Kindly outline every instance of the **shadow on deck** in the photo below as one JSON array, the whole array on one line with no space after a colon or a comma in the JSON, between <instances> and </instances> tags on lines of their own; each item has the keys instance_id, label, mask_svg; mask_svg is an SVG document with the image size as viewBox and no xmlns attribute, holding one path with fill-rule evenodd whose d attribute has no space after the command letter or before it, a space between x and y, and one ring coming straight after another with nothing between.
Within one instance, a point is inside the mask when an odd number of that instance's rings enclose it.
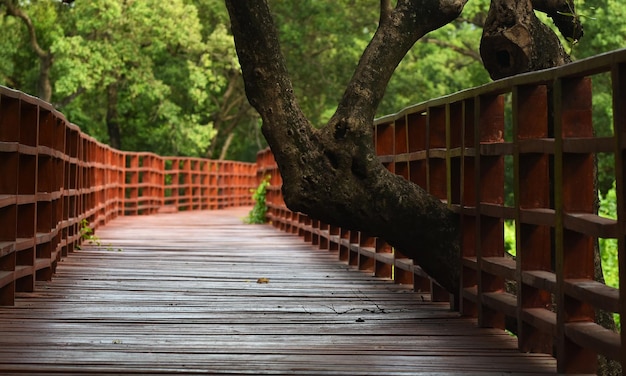
<instances>
[{"instance_id":1,"label":"shadow on deck","mask_svg":"<svg viewBox=\"0 0 626 376\"><path fill-rule=\"evenodd\" d=\"M473 319L465 319L448 310L448 304L428 302L429 298L406 288L348 268L331 252L317 250L296 237L263 225L243 225L244 208L219 211L186 212L139 217L120 217L98 231L102 247L86 247L73 253L61 262L51 282L40 282L36 292L19 294L14 307L0 307L0 373L125 374L158 374L177 373L387 375L520 373L551 374L556 373L556 360L546 355L518 353L516 339L498 330L477 328Z\"/></svg>"}]
</instances>

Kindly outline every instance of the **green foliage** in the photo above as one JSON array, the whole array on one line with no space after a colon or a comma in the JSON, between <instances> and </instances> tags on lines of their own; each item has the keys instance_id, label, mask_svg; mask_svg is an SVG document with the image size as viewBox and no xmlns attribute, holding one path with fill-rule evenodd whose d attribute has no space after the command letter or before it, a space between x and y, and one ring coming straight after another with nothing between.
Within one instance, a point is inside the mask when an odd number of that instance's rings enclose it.
<instances>
[{"instance_id":1,"label":"green foliage","mask_svg":"<svg viewBox=\"0 0 626 376\"><path fill-rule=\"evenodd\" d=\"M200 68L206 77L213 77L209 70L197 67L207 47L202 41L201 28L195 7L186 5L182 1L162 2L158 1L126 2L115 0L98 0L74 5L72 24L76 34L57 40L52 48L58 61L55 68L60 77L55 83L55 93L59 96L68 96L82 89L99 103L101 107L116 105L117 121L121 126L122 139L121 144L123 149L151 151L162 154L202 156L216 133L206 115L206 103L198 102L197 87L204 82L196 71ZM107 95L106 88L110 85L115 85L119 88L116 102L106 101ZM106 126L106 121L101 120L106 113L96 112L93 120L85 123ZM107 134L101 131L92 130L95 134Z\"/></svg>"},{"instance_id":2,"label":"green foliage","mask_svg":"<svg viewBox=\"0 0 626 376\"><path fill-rule=\"evenodd\" d=\"M288 69L293 80L294 91L305 114L314 125L322 125L329 119L342 95L363 51L377 27L378 15L378 7L352 0L342 0L330 2L311 0L287 1L271 0L270 6L275 15L280 34L282 51L285 55Z\"/></svg>"},{"instance_id":3,"label":"green foliage","mask_svg":"<svg viewBox=\"0 0 626 376\"><path fill-rule=\"evenodd\" d=\"M263 179L259 185L255 190L250 190L253 194L252 197L255 202L255 205L244 220L245 223L252 224L261 224L266 222L266 218L265 216L268 209L266 203L266 198L267 188L270 184L271 175L267 175Z\"/></svg>"},{"instance_id":4,"label":"green foliage","mask_svg":"<svg viewBox=\"0 0 626 376\"><path fill-rule=\"evenodd\" d=\"M505 220L504 223L504 250L512 256L516 256L516 236L515 221L511 220Z\"/></svg>"},{"instance_id":5,"label":"green foliage","mask_svg":"<svg viewBox=\"0 0 626 376\"><path fill-rule=\"evenodd\" d=\"M391 79L378 112L379 116L395 112L409 105L456 92L471 87L480 85L490 81L489 75L483 67L479 54L478 48L482 31L482 21L486 16L489 2L484 0L469 1L465 7L461 17L452 23L430 33L415 44L399 65Z\"/></svg>"},{"instance_id":6,"label":"green foliage","mask_svg":"<svg viewBox=\"0 0 626 376\"><path fill-rule=\"evenodd\" d=\"M617 288L619 284L618 262L617 255L617 239L608 239L600 238L599 242L603 269L606 284ZM604 196L600 195L600 203L599 216L616 219L617 208L615 184L613 186Z\"/></svg>"},{"instance_id":7,"label":"green foliage","mask_svg":"<svg viewBox=\"0 0 626 376\"><path fill-rule=\"evenodd\" d=\"M120 127L122 149L154 152L169 155L205 156L217 133L213 120L225 117L220 112L238 108L223 105L220 101L229 84L228 72L238 72L238 63L233 41L228 29L226 8L221 0L178 0L167 2L155 1L96 0L88 2L76 2L71 6L49 1L20 2L21 10L29 15L36 28L39 43L55 55L51 75L53 87L52 102L73 122L100 141L110 142L109 123L115 121ZM21 20L14 17L2 17L0 21L3 30L11 30L0 41L0 83L33 94L37 92L39 63L29 44L29 36ZM117 86L117 94L113 100L107 97L107 89L112 85ZM208 20L213 23L202 24L198 9L204 10L202 21ZM245 100L242 89L238 101Z\"/></svg>"},{"instance_id":8,"label":"green foliage","mask_svg":"<svg viewBox=\"0 0 626 376\"><path fill-rule=\"evenodd\" d=\"M619 276L618 253L618 248L617 239L608 239L600 238L599 243L602 266L605 282L607 285L615 288L619 288ZM613 185L604 196L600 195L600 200L599 215L604 217L616 219L617 217L617 204L615 184L614 182ZM617 327L620 328L620 316L615 313L614 317Z\"/></svg>"},{"instance_id":9,"label":"green foliage","mask_svg":"<svg viewBox=\"0 0 626 376\"><path fill-rule=\"evenodd\" d=\"M585 34L576 46L572 52L576 58L581 58L596 55L600 53L617 49L624 47L624 39L626 35L626 23L623 22L626 17L626 9L623 5L623 0L576 0L577 14L582 18Z\"/></svg>"},{"instance_id":10,"label":"green foliage","mask_svg":"<svg viewBox=\"0 0 626 376\"><path fill-rule=\"evenodd\" d=\"M101 247L102 245L101 239L95 235L94 231L89 225L88 219L83 219L80 223L80 228L79 230L82 241L86 242L91 245L95 245L97 247ZM111 251L115 250L110 244L106 246L106 250ZM124 251L120 248L116 251L121 252ZM77 244L77 250L82 248Z\"/></svg>"},{"instance_id":11,"label":"green foliage","mask_svg":"<svg viewBox=\"0 0 626 376\"><path fill-rule=\"evenodd\" d=\"M231 146L226 158L254 161L256 152L265 145L259 131L258 116L247 106L225 5L221 0L126 1L122 0L75 1L72 6L50 1L19 1L20 6L33 20L41 47L54 53L51 80L54 88L52 100L69 119L98 140L109 142L107 86L114 84L118 87L115 121L120 125L122 149L154 152L159 154L219 157L227 139ZM296 93L303 110L313 124L323 125L332 115L361 54L377 27L379 6L353 0L326 2L312 0L286 1L270 0ZM474 0L467 3L460 18L445 27L430 33L413 47L398 67L388 86L377 114L381 115L397 112L408 105L488 82L489 78L481 64L478 49L483 23L489 7L489 0ZM585 35L572 51L576 59L623 47L626 31L626 9L619 0L576 0L576 13L584 23ZM22 21L14 17L1 17L0 26L5 32L0 40L0 83L33 94L37 92L39 61L29 45L30 38ZM593 97L597 134L611 132L610 95L610 78L594 81L595 92L608 94ZM610 188L609 167L599 156L600 190L604 193Z\"/></svg>"},{"instance_id":12,"label":"green foliage","mask_svg":"<svg viewBox=\"0 0 626 376\"><path fill-rule=\"evenodd\" d=\"M99 237L95 235L94 231L89 225L88 219L83 219L80 223L80 230L79 228L81 240L88 242L90 244L95 245L99 247L101 246L101 241ZM80 247L77 248L80 249Z\"/></svg>"},{"instance_id":13,"label":"green foliage","mask_svg":"<svg viewBox=\"0 0 626 376\"><path fill-rule=\"evenodd\" d=\"M599 248L605 284L615 288L619 288L618 244L617 239L605 238L599 238ZM617 207L615 183L613 182L612 186L605 195L599 193L599 198L600 204L598 212L600 216L613 219L617 219ZM504 245L505 251L514 256L516 255L515 222L511 220L504 221ZM619 315L615 315L616 324L619 326Z\"/></svg>"}]
</instances>

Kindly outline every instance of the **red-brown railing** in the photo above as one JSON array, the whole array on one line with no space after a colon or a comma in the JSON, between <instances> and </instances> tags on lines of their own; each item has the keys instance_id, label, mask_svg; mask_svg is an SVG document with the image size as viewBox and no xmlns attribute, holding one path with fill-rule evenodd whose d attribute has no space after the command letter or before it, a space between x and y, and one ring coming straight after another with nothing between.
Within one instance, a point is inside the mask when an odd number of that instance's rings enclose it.
<instances>
[{"instance_id":1,"label":"red-brown railing","mask_svg":"<svg viewBox=\"0 0 626 376\"><path fill-rule=\"evenodd\" d=\"M50 279L60 259L75 249L83 241L81 231L87 227L94 229L121 215L151 214L161 211L217 209L231 206L252 205L250 190L256 186L256 164L177 157L163 157L153 154L118 151L98 142L83 133L45 102L19 92L0 87L0 305L13 305L16 291L33 291L36 280Z\"/></svg>"},{"instance_id":2,"label":"red-brown railing","mask_svg":"<svg viewBox=\"0 0 626 376\"><path fill-rule=\"evenodd\" d=\"M550 70L522 75L416 105L376 121L374 130L376 150L382 163L390 170L420 185L445 202L460 217L463 270L459 309L463 315L476 317L480 326L506 329L505 323L513 321L521 351L550 353L556 355L559 373L594 373L598 353L626 365L625 335L608 330L594 323L594 311L598 309L626 316L626 297L622 292L626 286L626 185L624 181L626 150L626 49ZM412 283L421 291L430 287L421 268L385 244L384 240L325 224L287 209L281 197L281 180L271 153L268 149L258 154L259 176L270 174L272 186L268 192L269 218L275 227L300 235L320 248L338 252L338 257L352 265L380 276L393 278L397 283ZM596 215L595 157L600 153L612 155L617 195L617 220ZM599 238L618 239L620 289L612 288L594 280L594 246ZM597 79L611 82L613 121L613 134L595 137L591 83ZM504 244L504 221L514 221L516 257L506 256ZM512 170L512 183L505 184L506 169ZM506 195L514 196L514 204L506 205ZM435 297L446 296L435 290Z\"/></svg>"},{"instance_id":3,"label":"red-brown railing","mask_svg":"<svg viewBox=\"0 0 626 376\"><path fill-rule=\"evenodd\" d=\"M379 159L392 171L421 185L460 215L463 273L459 310L466 316L475 316L480 326L503 328L513 319L521 350L556 354L560 372L577 373L595 372L596 353L626 363L626 349L621 345L625 335L609 331L594 323L595 309L625 314L626 300L622 292L626 283L626 220L624 170L626 151L626 51L619 51L555 69L519 76L417 105L376 121L374 132ZM320 222L286 209L280 195L281 179L269 150L258 154L258 165L187 158L162 157L148 153L130 153L114 150L85 135L49 105L25 94L0 87L0 304L13 304L15 291L33 291L36 280L50 278L59 260L80 244L83 219L92 229L120 215L149 214L161 211L208 209L252 204L249 191L263 175L273 175L268 195L269 217L276 227L300 235L320 248L337 251L339 258L354 266L431 293L434 300L447 300L449 296L434 285L419 267L379 239ZM596 216L595 158L600 152L612 156L617 192L617 220ZM594 245L598 238L618 239L620 290L594 281ZM612 80L613 134L599 137L594 135L591 82L596 79ZM516 258L504 255L504 221L515 221ZM505 169L512 169L513 184L505 185ZM514 205L504 203L507 193L514 197Z\"/></svg>"},{"instance_id":4,"label":"red-brown railing","mask_svg":"<svg viewBox=\"0 0 626 376\"><path fill-rule=\"evenodd\" d=\"M400 284L412 284L415 290L430 295L432 301L443 302L449 302L451 298L450 294L437 284L417 265L413 261L394 250L382 239L368 235L363 232L330 225L298 212L293 212L287 208L284 202L281 189L282 185L282 179L272 153L269 148L257 153L258 179L270 176L270 185L267 189L266 200L268 208L267 217L272 225L283 231L299 235L303 237L305 241L329 251L338 251L338 259L363 271L372 271L376 277L389 278Z\"/></svg>"}]
</instances>

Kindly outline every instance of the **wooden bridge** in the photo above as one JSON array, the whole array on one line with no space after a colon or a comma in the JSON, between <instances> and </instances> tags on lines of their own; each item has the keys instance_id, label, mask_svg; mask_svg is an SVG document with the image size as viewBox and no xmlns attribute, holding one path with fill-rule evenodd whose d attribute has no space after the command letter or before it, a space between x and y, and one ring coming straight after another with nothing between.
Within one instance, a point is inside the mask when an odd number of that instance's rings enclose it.
<instances>
[{"instance_id":1,"label":"wooden bridge","mask_svg":"<svg viewBox=\"0 0 626 376\"><path fill-rule=\"evenodd\" d=\"M447 304L428 302L430 295L355 271L336 261L336 254L315 249L297 237L277 231L271 227L245 225L242 221L246 208L217 211L199 211L117 219L101 229L102 247L86 246L70 255L61 262L52 281L39 284L35 293L19 294L15 307L0 309L0 372L111 374L212 373L259 374L407 375L461 372L479 374L485 372L554 373L556 362L551 356L522 354L517 351L516 340L500 330L479 328L470 320L450 311Z\"/></svg>"},{"instance_id":2,"label":"wooden bridge","mask_svg":"<svg viewBox=\"0 0 626 376\"><path fill-rule=\"evenodd\" d=\"M326 224L286 209L280 194L280 175L269 151L260 152L256 163L205 160L116 151L91 139L46 103L6 88L0 88L0 305L0 373L113 374L216 373L253 374L376 374L595 373L598 354L626 365L623 331L614 332L595 323L596 310L624 314L625 253L624 160L626 153L626 51L619 51L559 68L512 78L420 104L376 121L374 135L379 159L392 171L424 187L458 213L462 226L462 290L453 296L441 290L414 263L376 237ZM597 216L594 161L598 153L611 156L617 192L617 219ZM620 288L612 288L594 280L594 245L599 238L618 239ZM597 79L611 81L613 134L595 135L592 82ZM243 226L241 219L251 204L250 189L269 173L272 184L268 193L270 226ZM516 258L504 255L504 221L515 223ZM86 242L86 228L95 228L101 244ZM505 203L504 196L513 195L514 203Z\"/></svg>"}]
</instances>

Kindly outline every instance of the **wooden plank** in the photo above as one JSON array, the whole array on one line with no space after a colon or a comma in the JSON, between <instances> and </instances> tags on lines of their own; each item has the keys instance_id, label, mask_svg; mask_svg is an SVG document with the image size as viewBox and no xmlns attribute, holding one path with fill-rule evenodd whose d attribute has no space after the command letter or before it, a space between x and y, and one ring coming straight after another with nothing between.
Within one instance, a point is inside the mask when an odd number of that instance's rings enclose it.
<instances>
[{"instance_id":1,"label":"wooden plank","mask_svg":"<svg viewBox=\"0 0 626 376\"><path fill-rule=\"evenodd\" d=\"M566 323L565 328L566 334L571 340L584 347L589 347L596 351L607 355L608 358L619 361L620 345L620 334L614 332L592 322L578 322L576 323Z\"/></svg>"},{"instance_id":2,"label":"wooden plank","mask_svg":"<svg viewBox=\"0 0 626 376\"><path fill-rule=\"evenodd\" d=\"M409 288L358 270L336 260L337 255L303 243L299 237L279 232L267 225L243 225L244 209L229 209L221 211L188 212L117 218L98 230L102 247L85 246L60 262L52 282L39 282L35 293L18 293L15 307L0 307L0 373L59 374L123 374L196 373L368 375L399 375L512 373L554 374L557 364L551 356L519 353L515 338L497 329L477 328L474 321L449 310L448 304L428 302L429 295L416 293Z\"/></svg>"},{"instance_id":3,"label":"wooden plank","mask_svg":"<svg viewBox=\"0 0 626 376\"><path fill-rule=\"evenodd\" d=\"M482 267L485 272L511 280L515 280L515 270L516 266L515 261L512 257L505 256L501 257L482 257Z\"/></svg>"},{"instance_id":4,"label":"wooden plank","mask_svg":"<svg viewBox=\"0 0 626 376\"><path fill-rule=\"evenodd\" d=\"M587 302L598 308L612 313L619 312L619 290L606 285L603 283L592 280L584 279L569 279L564 282L565 293L581 301Z\"/></svg>"}]
</instances>

